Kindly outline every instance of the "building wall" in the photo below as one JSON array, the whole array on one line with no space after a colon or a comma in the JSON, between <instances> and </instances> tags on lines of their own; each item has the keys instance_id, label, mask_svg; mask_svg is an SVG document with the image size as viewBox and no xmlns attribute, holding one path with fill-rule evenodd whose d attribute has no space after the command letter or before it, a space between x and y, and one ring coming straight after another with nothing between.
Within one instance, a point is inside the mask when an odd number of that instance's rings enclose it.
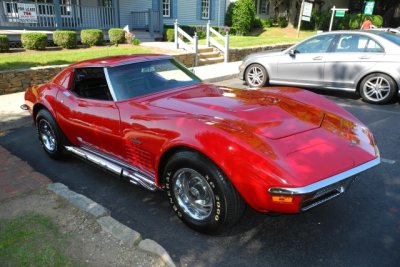
<instances>
[{"instance_id":1,"label":"building wall","mask_svg":"<svg viewBox=\"0 0 400 267\"><path fill-rule=\"evenodd\" d=\"M164 24L168 25L172 25L177 18L180 25L206 25L207 20L201 19L201 0L171 0L172 4L172 15L169 19L164 17ZM224 24L226 8L226 0L211 0L211 10L210 8L211 19L210 20L212 25L219 26L223 26Z\"/></svg>"},{"instance_id":2,"label":"building wall","mask_svg":"<svg viewBox=\"0 0 400 267\"><path fill-rule=\"evenodd\" d=\"M119 4L120 22L121 27L124 27L125 25L129 25L131 21L132 11L146 11L150 8L152 8L152 1L146 0L134 0L136 1L128 0L119 0Z\"/></svg>"}]
</instances>

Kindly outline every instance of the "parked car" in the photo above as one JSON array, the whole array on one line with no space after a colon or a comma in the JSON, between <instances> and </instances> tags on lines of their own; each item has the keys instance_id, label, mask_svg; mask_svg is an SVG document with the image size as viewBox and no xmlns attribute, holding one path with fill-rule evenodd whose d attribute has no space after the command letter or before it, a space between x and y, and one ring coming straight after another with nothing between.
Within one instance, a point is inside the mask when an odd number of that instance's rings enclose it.
<instances>
[{"instance_id":1,"label":"parked car","mask_svg":"<svg viewBox=\"0 0 400 267\"><path fill-rule=\"evenodd\" d=\"M322 33L311 37L283 51L275 52L264 52L251 55L245 58L240 68L239 77L253 87L260 87L270 84L296 86L311 88L321 88L351 91L360 93L365 102L379 104L389 103L400 91L400 35L384 31L368 30L370 31L339 31Z\"/></svg>"},{"instance_id":2,"label":"parked car","mask_svg":"<svg viewBox=\"0 0 400 267\"><path fill-rule=\"evenodd\" d=\"M67 67L46 84L26 89L24 109L30 110L44 151L51 157L57 159L62 158L65 151L92 162L124 179L151 190L165 190L174 213L187 224L198 231L209 233L219 232L234 224L241 216L247 204L259 212L298 213L310 209L343 193L358 174L380 163L379 152L371 133L360 121L340 107L321 96L297 88L278 88L255 90L230 88L202 83L196 76L170 57L159 55L133 55L103 58L85 61Z\"/></svg>"}]
</instances>

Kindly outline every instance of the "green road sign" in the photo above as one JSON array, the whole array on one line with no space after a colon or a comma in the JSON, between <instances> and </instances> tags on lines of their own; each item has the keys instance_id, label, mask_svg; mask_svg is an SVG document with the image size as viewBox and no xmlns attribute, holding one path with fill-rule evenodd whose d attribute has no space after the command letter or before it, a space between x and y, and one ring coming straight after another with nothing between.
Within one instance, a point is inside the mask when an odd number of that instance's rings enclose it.
<instances>
[{"instance_id":1,"label":"green road sign","mask_svg":"<svg viewBox=\"0 0 400 267\"><path fill-rule=\"evenodd\" d=\"M345 15L345 11L343 10L336 10L335 15L335 17L344 17Z\"/></svg>"},{"instance_id":2,"label":"green road sign","mask_svg":"<svg viewBox=\"0 0 400 267\"><path fill-rule=\"evenodd\" d=\"M372 15L373 13L374 8L375 4L375 2L373 1L368 1L365 6L364 13L366 15Z\"/></svg>"}]
</instances>

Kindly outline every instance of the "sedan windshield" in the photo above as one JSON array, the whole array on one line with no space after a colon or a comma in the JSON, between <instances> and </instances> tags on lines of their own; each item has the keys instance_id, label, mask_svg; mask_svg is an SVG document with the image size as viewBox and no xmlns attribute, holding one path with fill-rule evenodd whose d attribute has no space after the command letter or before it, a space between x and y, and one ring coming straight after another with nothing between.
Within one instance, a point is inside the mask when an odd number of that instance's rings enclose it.
<instances>
[{"instance_id":1,"label":"sedan windshield","mask_svg":"<svg viewBox=\"0 0 400 267\"><path fill-rule=\"evenodd\" d=\"M170 89L199 83L201 80L188 70L172 59L162 59L135 63L108 68L107 70L109 77L117 101L119 101L145 95Z\"/></svg>"}]
</instances>

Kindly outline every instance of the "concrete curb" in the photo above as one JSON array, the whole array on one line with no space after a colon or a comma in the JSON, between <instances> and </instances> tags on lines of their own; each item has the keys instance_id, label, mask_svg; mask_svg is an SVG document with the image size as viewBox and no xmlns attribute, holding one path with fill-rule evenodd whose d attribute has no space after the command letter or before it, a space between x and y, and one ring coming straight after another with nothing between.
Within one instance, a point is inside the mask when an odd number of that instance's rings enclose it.
<instances>
[{"instance_id":1,"label":"concrete curb","mask_svg":"<svg viewBox=\"0 0 400 267\"><path fill-rule=\"evenodd\" d=\"M172 267L176 266L167 252L163 247L154 241L149 239L142 240L141 234L135 231L123 224L119 222L110 216L110 211L101 205L88 198L69 189L68 187L61 183L48 184L48 190L63 198L69 202L74 206L84 211L93 215L97 220L97 221L104 231L108 233L128 246L135 246L144 251L158 256L167 266Z\"/></svg>"},{"instance_id":2,"label":"concrete curb","mask_svg":"<svg viewBox=\"0 0 400 267\"><path fill-rule=\"evenodd\" d=\"M202 81L208 83L212 83L219 82L232 79L238 78L238 74L229 74L231 75L226 75L218 77L211 78L205 79Z\"/></svg>"}]
</instances>

